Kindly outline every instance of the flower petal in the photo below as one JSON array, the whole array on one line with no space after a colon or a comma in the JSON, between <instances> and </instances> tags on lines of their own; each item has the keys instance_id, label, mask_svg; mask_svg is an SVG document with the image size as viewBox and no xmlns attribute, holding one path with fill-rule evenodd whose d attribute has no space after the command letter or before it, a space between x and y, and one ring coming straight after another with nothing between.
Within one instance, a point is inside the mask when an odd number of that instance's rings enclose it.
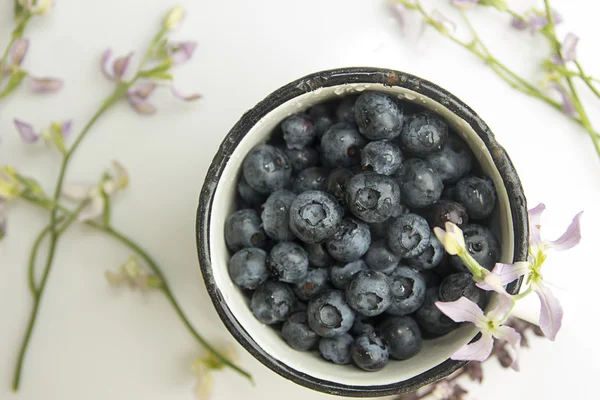
<instances>
[{"instance_id":1,"label":"flower petal","mask_svg":"<svg viewBox=\"0 0 600 400\"><path fill-rule=\"evenodd\" d=\"M151 115L157 112L157 108L150 103L134 95L128 95L127 97L130 104L138 113L145 115Z\"/></svg>"},{"instance_id":2,"label":"flower petal","mask_svg":"<svg viewBox=\"0 0 600 400\"><path fill-rule=\"evenodd\" d=\"M577 111L574 104L571 99L566 89L560 85L556 84L550 85L558 92L561 97L562 101L562 109L564 113L570 116L577 116Z\"/></svg>"},{"instance_id":3,"label":"flower petal","mask_svg":"<svg viewBox=\"0 0 600 400\"><path fill-rule=\"evenodd\" d=\"M116 172L115 183L116 181L116 191L124 188L128 186L129 181L129 177L127 169L119 161L113 160L112 164Z\"/></svg>"},{"instance_id":4,"label":"flower petal","mask_svg":"<svg viewBox=\"0 0 600 400\"><path fill-rule=\"evenodd\" d=\"M516 280L529 272L531 265L529 262L517 262L513 264L509 264L497 263L491 272L487 277L486 275L486 281L490 275L497 276L499 280L498 283L503 287ZM477 283L477 286L484 290L495 290L491 285L485 282Z\"/></svg>"},{"instance_id":5,"label":"flower petal","mask_svg":"<svg viewBox=\"0 0 600 400\"><path fill-rule=\"evenodd\" d=\"M42 93L53 92L57 91L61 89L63 85L63 81L61 79L53 78L40 78L30 77L31 87L32 91L38 93Z\"/></svg>"},{"instance_id":6,"label":"flower petal","mask_svg":"<svg viewBox=\"0 0 600 400\"><path fill-rule=\"evenodd\" d=\"M482 333L480 339L473 343L464 345L456 352L451 356L451 360L469 360L478 361L482 362L488 359L492 351L493 345L493 337L489 334Z\"/></svg>"},{"instance_id":7,"label":"flower petal","mask_svg":"<svg viewBox=\"0 0 600 400\"><path fill-rule=\"evenodd\" d=\"M497 296L498 301L494 308L493 308L487 312L486 317L488 320L492 320L497 322L505 320L506 316L511 310L514 301L511 296L507 294L508 295L501 295Z\"/></svg>"},{"instance_id":8,"label":"flower petal","mask_svg":"<svg viewBox=\"0 0 600 400\"><path fill-rule=\"evenodd\" d=\"M519 18L514 17L511 21L511 26L516 29L521 31L527 29L528 25L529 24L525 21Z\"/></svg>"},{"instance_id":9,"label":"flower petal","mask_svg":"<svg viewBox=\"0 0 600 400\"><path fill-rule=\"evenodd\" d=\"M93 220L99 218L104 212L104 207L105 203L104 198L100 195L92 196L90 204L83 209L78 216L78 220L82 222Z\"/></svg>"},{"instance_id":10,"label":"flower petal","mask_svg":"<svg viewBox=\"0 0 600 400\"><path fill-rule=\"evenodd\" d=\"M497 339L505 340L514 350L513 362L511 366L514 370L518 371L519 369L518 361L520 349L521 340L521 336L514 328L507 326L501 326L496 328L493 334Z\"/></svg>"},{"instance_id":11,"label":"flower petal","mask_svg":"<svg viewBox=\"0 0 600 400\"><path fill-rule=\"evenodd\" d=\"M40 136L35 130L32 125L19 120L15 118L14 123L19 134L22 140L27 143L33 143L38 140Z\"/></svg>"},{"instance_id":12,"label":"flower petal","mask_svg":"<svg viewBox=\"0 0 600 400\"><path fill-rule=\"evenodd\" d=\"M196 400L210 400L214 385L214 381L213 377L211 373L207 373L200 377L199 377L196 389Z\"/></svg>"},{"instance_id":13,"label":"flower petal","mask_svg":"<svg viewBox=\"0 0 600 400\"><path fill-rule=\"evenodd\" d=\"M483 282L476 283L476 286L484 290L489 291L493 291L501 295L508 296L510 295L506 291L505 286L498 275L491 273L485 276Z\"/></svg>"},{"instance_id":14,"label":"flower petal","mask_svg":"<svg viewBox=\"0 0 600 400\"><path fill-rule=\"evenodd\" d=\"M536 14L538 13L533 13L528 19L528 24L532 35L536 33L547 25L548 25L548 19L543 16Z\"/></svg>"},{"instance_id":15,"label":"flower petal","mask_svg":"<svg viewBox=\"0 0 600 400\"><path fill-rule=\"evenodd\" d=\"M548 287L542 283L534 284L534 290L540 298L541 305L540 318L540 327L546 337L552 341L554 341L558 332L562 326L563 312L561 304Z\"/></svg>"},{"instance_id":16,"label":"flower petal","mask_svg":"<svg viewBox=\"0 0 600 400\"><path fill-rule=\"evenodd\" d=\"M172 94L177 98L187 102L195 101L203 97L201 96L203 95L197 94L185 95L181 94L178 90L173 87L171 87Z\"/></svg>"},{"instance_id":17,"label":"flower petal","mask_svg":"<svg viewBox=\"0 0 600 400\"><path fill-rule=\"evenodd\" d=\"M93 184L82 182L68 182L63 185L61 195L70 200L79 201L83 200L89 197L95 185Z\"/></svg>"},{"instance_id":18,"label":"flower petal","mask_svg":"<svg viewBox=\"0 0 600 400\"><path fill-rule=\"evenodd\" d=\"M466 9L470 9L474 7L478 4L479 0L451 0L452 5L456 7Z\"/></svg>"},{"instance_id":19,"label":"flower petal","mask_svg":"<svg viewBox=\"0 0 600 400\"><path fill-rule=\"evenodd\" d=\"M566 36L563 43L562 48L563 57L565 62L574 61L577 57L577 46L579 41L579 37L570 31Z\"/></svg>"},{"instance_id":20,"label":"flower petal","mask_svg":"<svg viewBox=\"0 0 600 400\"><path fill-rule=\"evenodd\" d=\"M394 1L390 1L389 4L392 14L396 20L399 26L402 33L404 33L407 31L408 25L407 21L409 20L407 8L402 4L398 2Z\"/></svg>"},{"instance_id":21,"label":"flower petal","mask_svg":"<svg viewBox=\"0 0 600 400\"><path fill-rule=\"evenodd\" d=\"M11 57L12 65L17 66L21 65L27 53L29 45L29 39L18 39L14 44L11 50Z\"/></svg>"},{"instance_id":22,"label":"flower petal","mask_svg":"<svg viewBox=\"0 0 600 400\"><path fill-rule=\"evenodd\" d=\"M197 43L193 41L188 41L184 42L180 42L169 45L168 51L172 61L176 65L182 64L190 60L194 53L197 46Z\"/></svg>"},{"instance_id":23,"label":"flower petal","mask_svg":"<svg viewBox=\"0 0 600 400\"><path fill-rule=\"evenodd\" d=\"M464 297L462 297L453 302L436 302L435 304L440 311L456 322L470 322L481 328L486 325L486 319L482 311L477 304Z\"/></svg>"},{"instance_id":24,"label":"flower petal","mask_svg":"<svg viewBox=\"0 0 600 400\"><path fill-rule=\"evenodd\" d=\"M155 83L149 82L144 82L140 84L139 84L130 94L144 100L148 99L149 96L153 93L157 86Z\"/></svg>"},{"instance_id":25,"label":"flower petal","mask_svg":"<svg viewBox=\"0 0 600 400\"><path fill-rule=\"evenodd\" d=\"M583 211L577 214L573 219L571 223L565 232L561 237L554 241L549 241L547 244L548 247L554 249L558 251L562 251L567 250L575 246L580 243L581 237L581 229L580 222Z\"/></svg>"},{"instance_id":26,"label":"flower petal","mask_svg":"<svg viewBox=\"0 0 600 400\"><path fill-rule=\"evenodd\" d=\"M62 138L67 137L70 135L72 126L72 120L66 120L61 126L61 135L64 137Z\"/></svg>"},{"instance_id":27,"label":"flower petal","mask_svg":"<svg viewBox=\"0 0 600 400\"><path fill-rule=\"evenodd\" d=\"M541 246L542 242L540 233L541 229L541 217L543 212L546 208L545 203L541 203L537 205L537 206L530 210L528 210L529 221L530 237L530 246L534 247L537 246Z\"/></svg>"},{"instance_id":28,"label":"flower petal","mask_svg":"<svg viewBox=\"0 0 600 400\"><path fill-rule=\"evenodd\" d=\"M110 80L114 80L115 78L111 70L110 69L110 61L112 57L112 52L110 49L106 49L102 56L101 63L101 69L106 78Z\"/></svg>"},{"instance_id":29,"label":"flower petal","mask_svg":"<svg viewBox=\"0 0 600 400\"><path fill-rule=\"evenodd\" d=\"M114 78L119 80L123 78L127 71L132 58L134 53L131 52L125 56L117 58L114 62L112 67L113 73Z\"/></svg>"}]
</instances>

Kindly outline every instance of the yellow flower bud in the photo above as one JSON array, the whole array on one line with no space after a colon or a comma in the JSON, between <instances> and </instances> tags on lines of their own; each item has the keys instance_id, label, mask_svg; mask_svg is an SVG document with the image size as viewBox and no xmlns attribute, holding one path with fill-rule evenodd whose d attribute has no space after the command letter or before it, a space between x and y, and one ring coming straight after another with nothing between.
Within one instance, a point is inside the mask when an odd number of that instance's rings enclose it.
<instances>
[{"instance_id":1,"label":"yellow flower bud","mask_svg":"<svg viewBox=\"0 0 600 400\"><path fill-rule=\"evenodd\" d=\"M183 19L185 11L181 6L178 6L169 11L164 20L163 25L165 29L172 30L176 28L180 24Z\"/></svg>"},{"instance_id":2,"label":"yellow flower bud","mask_svg":"<svg viewBox=\"0 0 600 400\"><path fill-rule=\"evenodd\" d=\"M0 169L0 197L7 199L14 199L19 197L21 193L19 179L18 181L16 172L12 167L5 166Z\"/></svg>"}]
</instances>

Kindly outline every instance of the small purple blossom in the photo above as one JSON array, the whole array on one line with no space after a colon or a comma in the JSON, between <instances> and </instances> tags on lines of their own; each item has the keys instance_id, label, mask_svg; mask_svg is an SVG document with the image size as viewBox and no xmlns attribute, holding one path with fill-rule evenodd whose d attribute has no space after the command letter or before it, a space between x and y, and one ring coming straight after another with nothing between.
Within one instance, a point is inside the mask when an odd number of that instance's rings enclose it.
<instances>
[{"instance_id":1,"label":"small purple blossom","mask_svg":"<svg viewBox=\"0 0 600 400\"><path fill-rule=\"evenodd\" d=\"M34 143L38 141L42 137L47 140L52 141L51 135L47 131L37 132L34 127L30 124L18 119L14 119L14 123L17 130L22 140L26 143ZM72 121L68 120L61 124L57 124L53 123L50 128L58 130L63 139L70 134L72 125Z\"/></svg>"},{"instance_id":2,"label":"small purple blossom","mask_svg":"<svg viewBox=\"0 0 600 400\"><path fill-rule=\"evenodd\" d=\"M452 5L456 7L466 9L470 9L474 7L478 4L479 0L451 0Z\"/></svg>"},{"instance_id":3,"label":"small purple blossom","mask_svg":"<svg viewBox=\"0 0 600 400\"><path fill-rule=\"evenodd\" d=\"M63 82L61 79L53 78L42 78L30 77L31 90L36 93L45 93L54 92L60 90L63 86Z\"/></svg>"},{"instance_id":4,"label":"small purple blossom","mask_svg":"<svg viewBox=\"0 0 600 400\"><path fill-rule=\"evenodd\" d=\"M129 65L134 54L135 53L131 52L125 56L119 57L114 60L111 65L112 55L112 51L108 48L104 53L102 57L101 62L102 70L106 78L112 81L121 81L127 72Z\"/></svg>"},{"instance_id":5,"label":"small purple blossom","mask_svg":"<svg viewBox=\"0 0 600 400\"><path fill-rule=\"evenodd\" d=\"M573 102L566 89L562 86L558 84L554 83L550 86L560 95L562 102L562 106L563 112L569 116L573 117L577 115L577 111L575 106Z\"/></svg>"},{"instance_id":6,"label":"small purple blossom","mask_svg":"<svg viewBox=\"0 0 600 400\"><path fill-rule=\"evenodd\" d=\"M20 66L25 58L28 51L29 45L29 39L18 39L14 44L11 50L10 56L11 60L13 66Z\"/></svg>"},{"instance_id":7,"label":"small purple blossom","mask_svg":"<svg viewBox=\"0 0 600 400\"><path fill-rule=\"evenodd\" d=\"M143 82L136 87L129 90L127 96L128 101L133 108L139 113L145 115L150 115L156 113L157 109L149 102L149 98L156 88L156 84L149 82Z\"/></svg>"},{"instance_id":8,"label":"small purple blossom","mask_svg":"<svg viewBox=\"0 0 600 400\"><path fill-rule=\"evenodd\" d=\"M197 93L189 95L184 95L180 92L174 87L172 85L171 90L173 96L181 100L188 102L196 101L202 97L202 95Z\"/></svg>"},{"instance_id":9,"label":"small purple blossom","mask_svg":"<svg viewBox=\"0 0 600 400\"><path fill-rule=\"evenodd\" d=\"M194 53L197 46L197 43L193 41L188 41L182 42L173 43L168 46L167 51L171 59L175 65L179 65L184 63L190 60Z\"/></svg>"},{"instance_id":10,"label":"small purple blossom","mask_svg":"<svg viewBox=\"0 0 600 400\"><path fill-rule=\"evenodd\" d=\"M529 28L532 35L538 32L547 26L549 22L545 15L537 11L533 11L527 15L523 19L516 17L512 18L511 25L516 29L521 30L525 30ZM557 11L553 10L552 12L552 16L554 24L557 25L563 22L563 18Z\"/></svg>"},{"instance_id":11,"label":"small purple blossom","mask_svg":"<svg viewBox=\"0 0 600 400\"><path fill-rule=\"evenodd\" d=\"M566 36L563 42L562 47L563 57L565 62L574 61L577 57L577 46L579 41L579 37L570 31Z\"/></svg>"}]
</instances>

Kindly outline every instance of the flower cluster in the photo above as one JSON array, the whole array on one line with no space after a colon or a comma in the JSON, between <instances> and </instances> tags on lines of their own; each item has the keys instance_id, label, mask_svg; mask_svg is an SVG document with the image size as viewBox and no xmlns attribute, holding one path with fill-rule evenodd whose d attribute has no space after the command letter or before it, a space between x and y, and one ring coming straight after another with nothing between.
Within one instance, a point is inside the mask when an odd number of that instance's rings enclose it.
<instances>
[{"instance_id":1,"label":"flower cluster","mask_svg":"<svg viewBox=\"0 0 600 400\"><path fill-rule=\"evenodd\" d=\"M161 288L162 282L160 278L154 275L145 272L137 256L133 254L125 263L120 266L118 272L106 271L105 276L107 280L112 286L119 287L126 284L133 289L147 290Z\"/></svg>"},{"instance_id":2,"label":"flower cluster","mask_svg":"<svg viewBox=\"0 0 600 400\"><path fill-rule=\"evenodd\" d=\"M437 302L436 306L445 314L456 322L471 322L481 331L481 337L478 341L463 346L453 355L451 359L485 361L494 349L494 339L501 339L511 347L514 353L511 364L511 368L518 369L518 352L523 339L515 329L505 325L516 302L533 292L538 295L541 305L539 325L544 335L551 340L555 340L556 336L562 325L563 311L559 302L545 282L542 272L542 267L547 257L547 252L552 249L560 251L569 250L581 241L580 224L582 213L577 214L563 235L554 241L541 239L541 215L545 208L543 203L529 211L530 234L529 243L529 253L527 261L517 262L510 264L497 263L491 272L480 266L470 255L466 247L462 231L455 224L447 223L445 231L439 228L434 229L436 235L448 253L460 257L471 273L479 288L498 293L496 303L485 313L473 302L464 297L452 302ZM526 288L521 294L512 296L505 290L505 286L523 277Z\"/></svg>"}]
</instances>

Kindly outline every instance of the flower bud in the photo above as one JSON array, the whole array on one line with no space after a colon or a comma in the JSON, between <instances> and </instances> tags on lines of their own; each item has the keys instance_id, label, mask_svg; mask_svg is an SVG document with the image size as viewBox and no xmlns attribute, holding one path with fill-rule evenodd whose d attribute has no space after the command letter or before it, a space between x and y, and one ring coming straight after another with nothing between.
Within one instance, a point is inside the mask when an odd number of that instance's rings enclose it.
<instances>
[{"instance_id":1,"label":"flower bud","mask_svg":"<svg viewBox=\"0 0 600 400\"><path fill-rule=\"evenodd\" d=\"M183 19L185 11L181 6L178 6L169 11L165 18L163 23L163 27L168 30L174 30L180 24Z\"/></svg>"}]
</instances>

